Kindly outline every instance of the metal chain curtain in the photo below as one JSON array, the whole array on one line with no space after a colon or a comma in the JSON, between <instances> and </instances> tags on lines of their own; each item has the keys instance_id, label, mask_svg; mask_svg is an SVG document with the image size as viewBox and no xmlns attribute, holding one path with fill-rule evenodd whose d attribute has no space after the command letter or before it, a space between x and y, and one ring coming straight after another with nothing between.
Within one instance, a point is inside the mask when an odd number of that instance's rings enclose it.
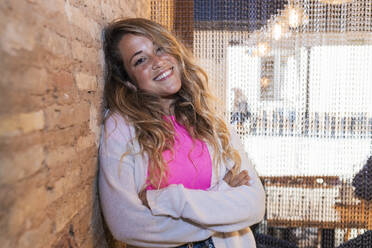
<instances>
[{"instance_id":1,"label":"metal chain curtain","mask_svg":"<svg viewBox=\"0 0 372 248\"><path fill-rule=\"evenodd\" d=\"M273 0L182 0L160 0L151 2L151 18L172 30L194 53L199 63L208 73L210 87L219 100L215 107L225 118L236 127L250 157L253 161L266 189L267 201L265 220L257 226L253 227L259 247L372 247L372 201L356 191L358 187L371 195L372 179L372 159L368 167L367 159L372 155L372 0L303 0L295 1Z\"/></svg>"}]
</instances>

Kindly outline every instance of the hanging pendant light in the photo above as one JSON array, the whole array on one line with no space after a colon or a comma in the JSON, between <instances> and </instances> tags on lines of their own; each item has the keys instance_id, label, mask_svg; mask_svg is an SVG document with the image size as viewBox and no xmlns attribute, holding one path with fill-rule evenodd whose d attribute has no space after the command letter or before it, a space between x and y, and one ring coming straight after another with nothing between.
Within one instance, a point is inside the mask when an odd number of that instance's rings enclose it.
<instances>
[{"instance_id":1,"label":"hanging pendant light","mask_svg":"<svg viewBox=\"0 0 372 248\"><path fill-rule=\"evenodd\" d=\"M291 28L296 28L301 25L303 24L303 19L304 13L303 9L298 6L289 6L286 13L288 24Z\"/></svg>"},{"instance_id":2,"label":"hanging pendant light","mask_svg":"<svg viewBox=\"0 0 372 248\"><path fill-rule=\"evenodd\" d=\"M257 45L256 54L261 57L268 55L269 51L270 51L270 47L268 43L266 42L259 42Z\"/></svg>"},{"instance_id":3,"label":"hanging pendant light","mask_svg":"<svg viewBox=\"0 0 372 248\"><path fill-rule=\"evenodd\" d=\"M272 39L276 40L280 40L282 37L287 35L288 31L288 26L285 22L280 19L276 21L271 25L271 35Z\"/></svg>"},{"instance_id":4,"label":"hanging pendant light","mask_svg":"<svg viewBox=\"0 0 372 248\"><path fill-rule=\"evenodd\" d=\"M283 31L282 25L279 23L275 23L272 28L272 35L273 39L278 40L282 37Z\"/></svg>"},{"instance_id":5,"label":"hanging pendant light","mask_svg":"<svg viewBox=\"0 0 372 248\"><path fill-rule=\"evenodd\" d=\"M304 10L301 5L291 0L288 0L288 4L282 13L283 19L286 22L288 26L292 28L296 28L302 25L306 25L308 22L308 16L306 15Z\"/></svg>"}]
</instances>

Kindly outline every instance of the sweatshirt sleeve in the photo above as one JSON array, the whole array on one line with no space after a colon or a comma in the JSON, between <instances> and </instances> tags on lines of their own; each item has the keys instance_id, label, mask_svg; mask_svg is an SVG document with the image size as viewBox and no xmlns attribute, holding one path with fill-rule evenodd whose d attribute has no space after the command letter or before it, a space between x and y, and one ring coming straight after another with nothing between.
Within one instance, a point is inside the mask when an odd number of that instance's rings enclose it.
<instances>
[{"instance_id":1,"label":"sweatshirt sleeve","mask_svg":"<svg viewBox=\"0 0 372 248\"><path fill-rule=\"evenodd\" d=\"M224 185L216 191L208 191L187 189L180 185L171 185L165 189L147 191L147 197L152 213L158 216L170 216L174 218L185 218L208 228L211 230L219 232L229 232L236 231L256 223L262 220L264 216L265 206L265 195L263 187L259 178L241 143L239 138L235 132L231 130L231 141L234 148L238 150L242 159L241 170L247 170L250 177L250 186L230 187L227 183L221 182Z\"/></svg>"},{"instance_id":2,"label":"sweatshirt sleeve","mask_svg":"<svg viewBox=\"0 0 372 248\"><path fill-rule=\"evenodd\" d=\"M130 141L129 126L123 125L124 121L114 121L112 117L105 122L106 130L103 131L99 155L100 159L99 185L100 201L105 220L111 232L116 239L132 245L143 247L172 247L193 241L203 240L213 235L212 231L191 223L179 217L163 216L154 216L148 208L143 205L138 196L138 189L135 182L136 174L135 166L142 166L137 163L144 160L135 157L140 155L128 154L122 158L122 156L127 150L127 145Z\"/></svg>"}]
</instances>

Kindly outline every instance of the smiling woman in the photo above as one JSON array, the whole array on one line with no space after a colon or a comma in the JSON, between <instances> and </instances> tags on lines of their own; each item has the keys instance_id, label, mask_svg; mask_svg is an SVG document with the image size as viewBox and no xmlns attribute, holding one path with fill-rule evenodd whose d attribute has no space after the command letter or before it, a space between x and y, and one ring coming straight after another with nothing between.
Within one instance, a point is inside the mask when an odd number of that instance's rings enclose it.
<instances>
[{"instance_id":1,"label":"smiling woman","mask_svg":"<svg viewBox=\"0 0 372 248\"><path fill-rule=\"evenodd\" d=\"M104 216L110 230L115 238L128 244L140 247L235 247L256 247L252 233L249 227L262 219L264 214L264 191L261 183L237 136L214 111L210 103L212 99L207 86L208 80L204 71L193 62L192 55L174 36L160 25L145 19L128 19L116 21L107 26L104 32L104 48L106 65L105 90L106 112L100 147L100 170L99 181L100 197Z\"/></svg>"},{"instance_id":2,"label":"smiling woman","mask_svg":"<svg viewBox=\"0 0 372 248\"><path fill-rule=\"evenodd\" d=\"M164 109L169 109L170 104L173 100L168 97L174 95L180 90L181 86L180 72L179 69L178 62L175 57L167 53L164 48L156 44L145 36L132 34L125 34L122 38L118 45L128 76L131 78L140 89L161 97L162 98L169 98L165 101L161 101L165 104Z\"/></svg>"}]
</instances>

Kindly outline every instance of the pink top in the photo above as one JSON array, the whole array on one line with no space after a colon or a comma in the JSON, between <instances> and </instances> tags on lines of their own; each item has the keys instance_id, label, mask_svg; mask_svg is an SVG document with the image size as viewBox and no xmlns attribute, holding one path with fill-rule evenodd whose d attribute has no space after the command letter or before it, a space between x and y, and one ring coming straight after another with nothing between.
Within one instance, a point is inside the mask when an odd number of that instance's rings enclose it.
<instances>
[{"instance_id":1,"label":"pink top","mask_svg":"<svg viewBox=\"0 0 372 248\"><path fill-rule=\"evenodd\" d=\"M211 184L212 170L212 162L206 143L200 140L194 140L194 145L191 137L184 126L177 122L174 116L170 116L170 121L172 121L175 131L174 155L169 149L162 153L164 160L168 162L169 172L168 181L168 185L175 184L182 184L185 188L192 189L198 189L205 190L209 188ZM150 185L146 188L150 190L155 188ZM167 186L167 185L160 187L162 188Z\"/></svg>"}]
</instances>

